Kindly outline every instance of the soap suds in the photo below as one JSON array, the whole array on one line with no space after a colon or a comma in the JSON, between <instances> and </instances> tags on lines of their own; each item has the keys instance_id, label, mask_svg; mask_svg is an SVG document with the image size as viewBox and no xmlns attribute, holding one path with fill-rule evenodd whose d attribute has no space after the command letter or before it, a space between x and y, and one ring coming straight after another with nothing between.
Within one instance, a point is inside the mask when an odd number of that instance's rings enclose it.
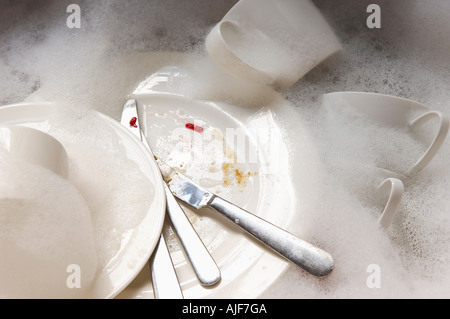
<instances>
[{"instance_id":1,"label":"soap suds","mask_svg":"<svg viewBox=\"0 0 450 319\"><path fill-rule=\"evenodd\" d=\"M323 199L317 206L317 211L302 216L301 222L309 224L309 233L335 257L336 267L333 275L319 282L290 265L289 277L295 272L297 281L290 277L271 287L277 291L266 292L263 296L285 297L293 293L299 297L322 298L448 298L450 278L448 269L450 258L448 246L450 235L448 195L450 173L447 166L450 154L447 141L429 165L416 176L404 178L405 192L399 211L391 227L385 232L375 225L383 207L375 202L373 188L368 187L368 181L377 176L374 166L383 166L402 171L421 155L430 141L430 127L436 124L427 123L427 128L414 135L407 131L389 128L353 114L353 119L336 105L334 111L322 105L321 94L340 91L357 91L381 93L405 98L420 102L433 109L449 114L449 67L448 42L443 40L450 31L448 20L448 3L438 1L406 3L406 1L378 1L382 9L382 30L369 30L365 24L367 2L343 1L335 2L315 1L343 43L343 52L329 59L310 72L284 95L295 105L300 125L305 125L315 138L325 169L325 182L317 192ZM366 282L371 274L367 267L374 264L380 267L380 288L369 288ZM370 166L358 169L360 163ZM287 121L286 127L294 126Z\"/></svg>"},{"instance_id":2,"label":"soap suds","mask_svg":"<svg viewBox=\"0 0 450 319\"><path fill-rule=\"evenodd\" d=\"M5 298L63 298L79 296L89 288L97 272L97 254L94 230L91 220L91 213L86 201L77 189L67 180L40 166L28 163L23 159L15 158L0 148L0 222L2 231L0 233L0 249L2 257L0 265L1 272L0 279L1 286L0 297ZM65 269L74 264L82 269L80 289L75 290L67 289L66 281L68 274Z\"/></svg>"},{"instance_id":3,"label":"soap suds","mask_svg":"<svg viewBox=\"0 0 450 319\"><path fill-rule=\"evenodd\" d=\"M144 177L140 167L128 158L125 147L119 138L116 131L103 122L98 115L88 110L77 116L56 110L51 117L51 121L58 124L53 126L49 132L61 141L65 147L69 158L69 179L78 189L88 204L91 214L92 222L95 232L95 237L99 269L103 268L116 254L121 249L124 234L138 225L146 215L154 193L152 181Z\"/></svg>"},{"instance_id":4,"label":"soap suds","mask_svg":"<svg viewBox=\"0 0 450 319\"><path fill-rule=\"evenodd\" d=\"M394 160L398 159L390 155L397 146L384 142L397 138L408 146L397 164L401 166L415 143L399 131L383 130L373 140L367 133L380 128L364 125L362 119L346 122L343 114L338 114L335 122L326 121L326 113L321 104L321 94L345 90L377 92L412 99L449 115L450 105L450 64L448 35L450 31L449 3L441 0L417 1L377 1L382 11L382 29L368 29L365 23L368 2L348 0L336 1L314 0L343 45L343 52L330 58L307 74L290 89L283 93L293 106L290 111L276 110L278 119L285 132L290 147L294 174L303 150L295 142L295 136L305 127L315 140L324 168L320 173L324 184L315 185L314 192L321 200L317 202L315 209L297 216L291 228L307 229L307 237L331 253L336 261L336 268L330 277L318 280L291 265L288 274L277 282L261 297L335 298L450 297L449 239L450 235L449 205L450 173L447 166L450 153L447 141L432 162L418 175L405 181L404 201L392 227L386 232L376 226L379 210L377 204L363 200L371 197L371 193L363 192L365 180L355 175L356 170L333 163L335 158L349 157L358 147L368 147L369 151L360 153L352 160L373 163L371 155L383 154ZM252 86L247 96L240 82L219 72L216 66L202 56L202 41L212 26L219 20L236 1L198 1L198 5L181 4L177 1L78 2L82 10L82 29L70 30L65 25L67 1L39 1L40 5L26 11L26 19L19 20L14 13L32 5L25 1L6 2L9 9L1 10L0 57L0 104L19 102L30 94L41 91L44 97L59 99L74 109L86 105L119 119L124 98L139 82L166 63L195 65L198 73L188 85L180 88L195 98L215 98L232 103L237 101L256 109L265 106L264 95L257 95L259 85ZM369 265L378 265L381 272L381 288L368 288ZM164 51L192 53L193 59L173 60ZM143 62L139 54L152 51L162 52L156 60ZM131 64L120 59L128 54L135 54L137 58ZM305 175L293 175L296 185L302 185ZM325 134L343 126L347 129L335 135ZM422 152L422 145L415 152Z\"/></svg>"}]
</instances>

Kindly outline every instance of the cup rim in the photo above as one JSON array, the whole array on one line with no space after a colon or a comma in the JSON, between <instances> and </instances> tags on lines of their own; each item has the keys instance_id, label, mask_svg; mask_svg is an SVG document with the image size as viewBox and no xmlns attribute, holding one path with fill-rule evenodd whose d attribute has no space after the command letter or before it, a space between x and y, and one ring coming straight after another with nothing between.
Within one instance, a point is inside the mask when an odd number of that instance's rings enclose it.
<instances>
[{"instance_id":1,"label":"cup rim","mask_svg":"<svg viewBox=\"0 0 450 319\"><path fill-rule=\"evenodd\" d=\"M354 106L355 102L361 104L365 101L364 97L389 100L391 103L388 105L395 105L397 110L401 108L402 115L405 114L405 119L401 121L410 128L425 122L432 117L438 117L440 120L439 129L430 145L421 157L408 169L401 173L409 176L414 175L428 165L443 144L447 136L450 126L450 121L448 117L440 111L436 111L431 109L425 105L416 101L400 97L379 93L351 91L343 91L339 92L333 92L324 94L322 103L334 96L341 97L354 97L354 99L349 101L349 99L346 100L352 108L359 110L362 108L358 105ZM422 115L414 115L415 119L412 120L407 118L408 112L412 110L418 110L422 111ZM381 121L399 124L391 119ZM363 107L372 106L368 101ZM377 117L376 121L380 121ZM397 103L392 103L393 101Z\"/></svg>"},{"instance_id":2,"label":"cup rim","mask_svg":"<svg viewBox=\"0 0 450 319\"><path fill-rule=\"evenodd\" d=\"M427 106L419 102L406 98L388 94L382 93L362 91L338 91L334 92L331 92L323 94L324 98L328 97L339 96L351 96L355 97L357 96L373 98L389 99L400 103L396 104L398 105L407 106L411 109L426 110L432 110Z\"/></svg>"}]
</instances>

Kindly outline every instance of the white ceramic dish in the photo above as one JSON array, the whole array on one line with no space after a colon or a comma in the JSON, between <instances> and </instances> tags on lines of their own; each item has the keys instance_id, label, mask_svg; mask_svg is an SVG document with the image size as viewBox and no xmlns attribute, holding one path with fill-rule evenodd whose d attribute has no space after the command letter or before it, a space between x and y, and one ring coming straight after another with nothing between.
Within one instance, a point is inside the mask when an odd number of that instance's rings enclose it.
<instances>
[{"instance_id":1,"label":"white ceramic dish","mask_svg":"<svg viewBox=\"0 0 450 319\"><path fill-rule=\"evenodd\" d=\"M156 155L204 186L216 192L231 201L283 228L287 228L294 217L295 202L289 169L289 158L286 144L270 111L264 112L257 116L249 116L253 112L235 106L189 99L183 96L167 93L155 93L132 96L137 99L141 115L141 123L150 144ZM185 298L255 298L271 285L287 268L288 262L276 255L224 219L207 210L193 211L188 206L183 206L205 244L221 269L222 281L210 289L201 286L172 234L171 252ZM153 298L150 275L145 270L117 297L124 298ZM217 144L223 136L227 141L227 145L232 147L232 153L239 159L247 159L236 165L224 163L221 169L220 158L212 154L220 153L222 144ZM227 131L244 133L247 142L245 144L233 143L225 133ZM227 164L242 172L243 180L227 178ZM197 131L185 127L190 123L201 129ZM252 162L251 150L257 150L257 158ZM215 131L215 138L210 139L204 135ZM194 137L190 142L178 138ZM276 153L278 161L273 161Z\"/></svg>"},{"instance_id":2,"label":"white ceramic dish","mask_svg":"<svg viewBox=\"0 0 450 319\"><path fill-rule=\"evenodd\" d=\"M136 163L144 176L150 180L154 187L154 192L150 206L144 217L138 225L122 236L127 239L121 241L121 246L116 254L103 269L99 269L90 290L81 298L113 298L129 284L143 268L149 272L148 267L144 267L153 251L160 236L165 214L165 196L162 182L157 165L144 146L134 135L116 121L103 114L93 111L93 116L113 130L126 150L128 158ZM55 124L60 125L64 123L53 123L51 119L50 114L54 105L50 103L25 103L0 107L0 124L17 125L32 127L46 132ZM93 132L86 132L87 135Z\"/></svg>"}]
</instances>

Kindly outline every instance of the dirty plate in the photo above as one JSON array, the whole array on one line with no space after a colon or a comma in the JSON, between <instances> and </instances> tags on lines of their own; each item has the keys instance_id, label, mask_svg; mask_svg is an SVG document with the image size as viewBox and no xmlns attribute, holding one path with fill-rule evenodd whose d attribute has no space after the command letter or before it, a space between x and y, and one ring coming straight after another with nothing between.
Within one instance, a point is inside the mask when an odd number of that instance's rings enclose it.
<instances>
[{"instance_id":1,"label":"dirty plate","mask_svg":"<svg viewBox=\"0 0 450 319\"><path fill-rule=\"evenodd\" d=\"M211 190L226 199L283 228L287 228L294 215L295 199L289 169L289 153L281 132L270 110L263 110L256 112L231 105L190 99L181 95L166 93L133 95L137 100L142 126L146 137L155 155L206 188ZM221 270L223 280L210 289L201 286L185 257L174 233L167 231L171 253L185 298L255 298L269 287L287 268L288 263L222 217L207 209L196 211L184 205L183 206L194 226ZM122 298L152 298L153 294L149 272L144 271L117 297Z\"/></svg>"}]
</instances>

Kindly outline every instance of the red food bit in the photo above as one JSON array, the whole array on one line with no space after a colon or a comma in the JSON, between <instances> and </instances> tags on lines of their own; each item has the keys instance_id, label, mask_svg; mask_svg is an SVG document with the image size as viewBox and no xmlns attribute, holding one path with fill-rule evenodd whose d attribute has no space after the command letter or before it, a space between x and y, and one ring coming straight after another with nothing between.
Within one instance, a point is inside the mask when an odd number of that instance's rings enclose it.
<instances>
[{"instance_id":1,"label":"red food bit","mask_svg":"<svg viewBox=\"0 0 450 319\"><path fill-rule=\"evenodd\" d=\"M184 126L188 129L190 129L196 132L201 133L203 132L203 128L200 126L195 125L192 123L188 123Z\"/></svg>"},{"instance_id":2,"label":"red food bit","mask_svg":"<svg viewBox=\"0 0 450 319\"><path fill-rule=\"evenodd\" d=\"M136 123L137 121L137 117L133 117L130 121L130 123L129 121L130 126L137 128L137 124Z\"/></svg>"}]
</instances>

